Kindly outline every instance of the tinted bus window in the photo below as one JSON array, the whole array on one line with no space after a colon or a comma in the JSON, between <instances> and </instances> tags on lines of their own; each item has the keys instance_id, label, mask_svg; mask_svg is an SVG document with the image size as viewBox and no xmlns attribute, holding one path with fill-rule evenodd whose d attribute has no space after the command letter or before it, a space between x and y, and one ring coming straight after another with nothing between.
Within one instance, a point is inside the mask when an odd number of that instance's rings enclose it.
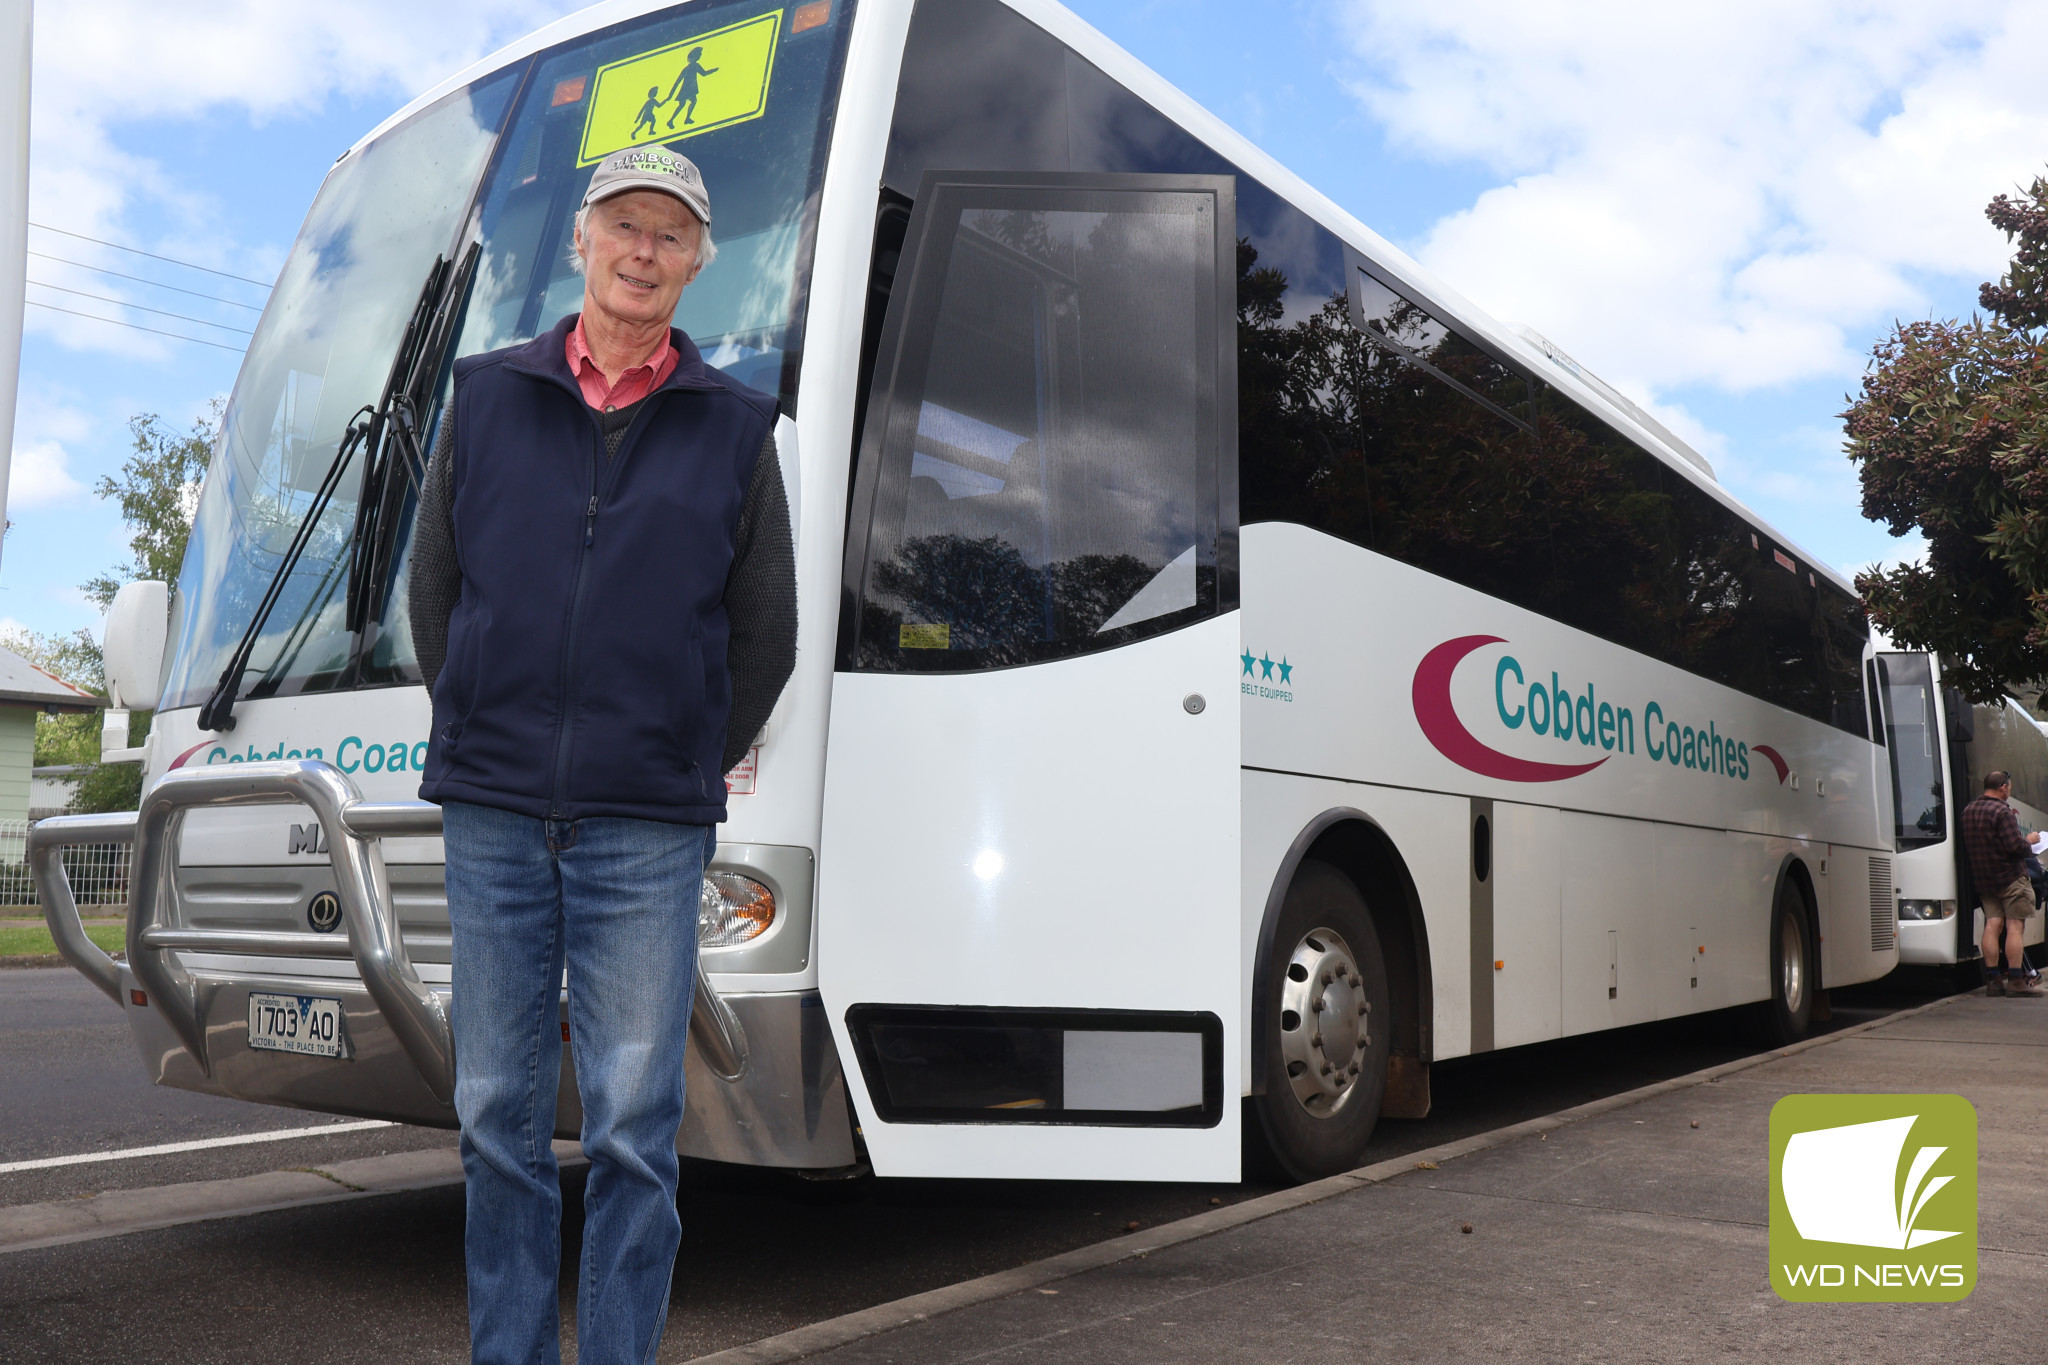
<instances>
[{"instance_id":1,"label":"tinted bus window","mask_svg":"<svg viewBox=\"0 0 2048 1365\"><path fill-rule=\"evenodd\" d=\"M1928 659L1924 654L1879 654L1877 658L1892 775L1896 848L1902 851L1925 844L1942 842L1947 836L1945 790L1940 753L1941 706L1932 682Z\"/></svg>"},{"instance_id":2,"label":"tinted bus window","mask_svg":"<svg viewBox=\"0 0 2048 1365\"><path fill-rule=\"evenodd\" d=\"M1218 474L1226 395L1221 308L1232 216L1228 180L1182 177L1140 188L1136 177L1054 176L960 186L927 179L905 248L908 281L898 285L877 368L886 386L871 403L856 507L870 509L854 666L934 672L1019 664L1107 647L1214 614L1219 602Z\"/></svg>"}]
</instances>

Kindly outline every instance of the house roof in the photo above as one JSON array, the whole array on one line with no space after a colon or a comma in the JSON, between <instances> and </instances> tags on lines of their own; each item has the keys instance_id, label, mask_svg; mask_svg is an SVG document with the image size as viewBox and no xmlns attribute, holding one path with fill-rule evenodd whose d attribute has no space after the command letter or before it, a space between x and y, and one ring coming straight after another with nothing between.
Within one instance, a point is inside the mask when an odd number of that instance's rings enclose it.
<instances>
[{"instance_id":1,"label":"house roof","mask_svg":"<svg viewBox=\"0 0 2048 1365\"><path fill-rule=\"evenodd\" d=\"M26 706L70 712L85 712L106 707L108 701L63 681L9 650L0 647L0 705Z\"/></svg>"}]
</instances>

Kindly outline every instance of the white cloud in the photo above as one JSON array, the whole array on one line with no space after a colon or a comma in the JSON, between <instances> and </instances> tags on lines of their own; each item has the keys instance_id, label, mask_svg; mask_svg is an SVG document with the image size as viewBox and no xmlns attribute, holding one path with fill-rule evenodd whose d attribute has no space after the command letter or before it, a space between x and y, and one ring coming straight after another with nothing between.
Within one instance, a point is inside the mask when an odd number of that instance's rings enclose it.
<instances>
[{"instance_id":1,"label":"white cloud","mask_svg":"<svg viewBox=\"0 0 2048 1365\"><path fill-rule=\"evenodd\" d=\"M199 186L184 183L160 164L121 146L125 128L237 109L256 123L315 112L332 96L391 95L394 107L504 44L579 6L559 0L436 0L428 13L406 0L327 0L317 5L238 0L209 5L168 5L147 0L97 0L38 7L32 115L31 216L37 221L248 274L252 245L235 239L231 214ZM28 309L29 327L72 348L115 351L130 358L157 358L171 343L38 308ZM72 239L64 253L89 263L115 265L113 255ZM94 277L93 292L132 296L104 278ZM46 303L73 306L60 297L32 292ZM58 283L80 285L67 274Z\"/></svg>"},{"instance_id":2,"label":"white cloud","mask_svg":"<svg viewBox=\"0 0 2048 1365\"><path fill-rule=\"evenodd\" d=\"M56 441L44 440L24 443L18 442L13 445L7 492L7 506L10 514L40 508L82 496L86 490L68 471L68 452Z\"/></svg>"},{"instance_id":3,"label":"white cloud","mask_svg":"<svg viewBox=\"0 0 2048 1365\"><path fill-rule=\"evenodd\" d=\"M71 449L94 434L96 424L89 413L30 388L20 393L12 442L7 493L7 511L10 519L23 511L38 509L84 497L87 487L70 473Z\"/></svg>"},{"instance_id":4,"label":"white cloud","mask_svg":"<svg viewBox=\"0 0 2048 1365\"><path fill-rule=\"evenodd\" d=\"M2048 156L2048 83L2039 78L2038 54L2048 50L2048 7L2031 0L1806 0L1734 0L1713 7L1491 0L1423 7L1397 0L1349 0L1350 88L1398 147L1429 159L1482 163L1502 181L1414 243L1418 256L1493 313L1530 322L1619 386L1642 395L1700 384L1738 393L1813 378L1854 379L1870 333L1930 308L1929 277L1993 278L2010 248L1982 217L1983 203L2040 173Z\"/></svg>"}]
</instances>

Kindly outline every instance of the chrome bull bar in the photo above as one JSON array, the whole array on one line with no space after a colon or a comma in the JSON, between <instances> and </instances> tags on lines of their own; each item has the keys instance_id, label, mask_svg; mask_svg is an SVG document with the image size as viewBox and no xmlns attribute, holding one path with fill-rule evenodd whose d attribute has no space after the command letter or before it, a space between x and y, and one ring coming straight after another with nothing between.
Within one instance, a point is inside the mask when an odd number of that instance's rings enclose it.
<instances>
[{"instance_id":1,"label":"chrome bull bar","mask_svg":"<svg viewBox=\"0 0 2048 1365\"><path fill-rule=\"evenodd\" d=\"M63 848L83 844L133 843L126 935L128 969L147 992L149 1000L207 1077L212 1077L205 1025L215 987L184 970L169 954L178 950L265 957L352 959L371 999L430 1091L443 1103L452 1103L455 1065L446 999L418 978L398 927L381 848L384 837L438 837L442 832L441 808L428 802L366 802L347 775L323 760L261 761L172 771L148 791L138 812L53 817L39 822L27 836L31 870L58 953L113 1000L123 1004L121 967L87 937L62 861ZM188 810L284 804L309 806L324 829L341 907L345 936L180 928L161 922L173 897L172 878L183 820ZM746 1073L748 1053L745 1031L733 1011L706 979L699 962L692 1012L692 1034L702 1058L721 1080L735 1083Z\"/></svg>"}]
</instances>

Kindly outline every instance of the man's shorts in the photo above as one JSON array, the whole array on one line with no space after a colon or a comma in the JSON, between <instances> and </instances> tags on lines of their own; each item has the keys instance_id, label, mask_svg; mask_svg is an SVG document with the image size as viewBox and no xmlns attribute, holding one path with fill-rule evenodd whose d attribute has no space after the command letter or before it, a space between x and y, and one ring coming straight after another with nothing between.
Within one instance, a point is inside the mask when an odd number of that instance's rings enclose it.
<instances>
[{"instance_id":1,"label":"man's shorts","mask_svg":"<svg viewBox=\"0 0 2048 1365\"><path fill-rule=\"evenodd\" d=\"M1983 897L1982 908L1987 919L2025 920L2036 912L2035 894L2031 881L2021 876L1997 895Z\"/></svg>"}]
</instances>

